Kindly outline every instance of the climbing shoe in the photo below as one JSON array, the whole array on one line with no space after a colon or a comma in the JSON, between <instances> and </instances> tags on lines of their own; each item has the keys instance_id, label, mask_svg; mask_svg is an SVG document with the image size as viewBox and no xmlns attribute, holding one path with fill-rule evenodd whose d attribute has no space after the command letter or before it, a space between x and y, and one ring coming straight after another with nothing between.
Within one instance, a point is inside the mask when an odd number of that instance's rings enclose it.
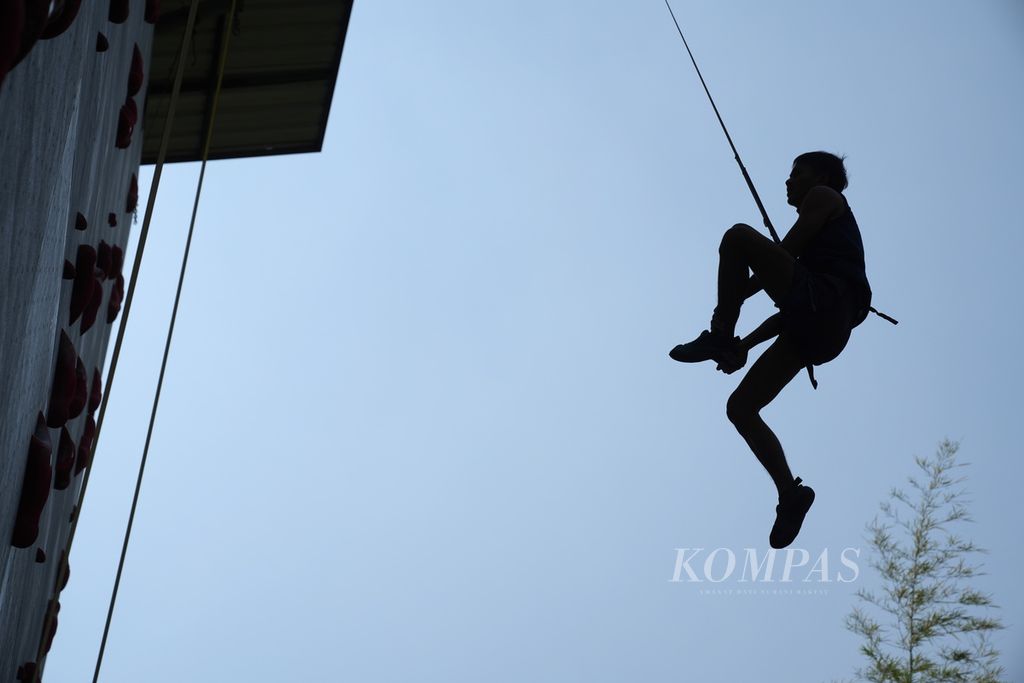
<instances>
[{"instance_id":1,"label":"climbing shoe","mask_svg":"<svg viewBox=\"0 0 1024 683\"><path fill-rule=\"evenodd\" d=\"M672 359L680 362L691 363L702 362L708 360L714 360L719 364L731 368L734 355L739 341L739 337L731 338L725 334L712 330L705 330L694 340L688 343L678 345L671 350L669 355Z\"/></svg>"},{"instance_id":2,"label":"climbing shoe","mask_svg":"<svg viewBox=\"0 0 1024 683\"><path fill-rule=\"evenodd\" d=\"M796 539L806 514L814 501L815 495L814 491L809 487L802 485L802 481L798 476L792 486L779 495L779 503L776 508L777 517L770 535L770 544L772 548L779 549L787 547Z\"/></svg>"}]
</instances>

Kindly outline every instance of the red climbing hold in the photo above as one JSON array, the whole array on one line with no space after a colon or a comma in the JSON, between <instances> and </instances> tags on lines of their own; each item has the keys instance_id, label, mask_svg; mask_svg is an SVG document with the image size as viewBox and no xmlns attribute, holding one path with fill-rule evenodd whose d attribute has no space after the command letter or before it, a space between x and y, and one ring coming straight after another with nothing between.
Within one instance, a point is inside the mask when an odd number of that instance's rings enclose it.
<instances>
[{"instance_id":1,"label":"red climbing hold","mask_svg":"<svg viewBox=\"0 0 1024 683\"><path fill-rule=\"evenodd\" d=\"M102 378L98 367L94 369L90 393L87 406L87 410L90 415L95 413L101 402L102 398Z\"/></svg>"},{"instance_id":2,"label":"red climbing hold","mask_svg":"<svg viewBox=\"0 0 1024 683\"><path fill-rule=\"evenodd\" d=\"M76 383L73 395L69 403L68 414L68 420L77 418L83 411L88 400L88 380L85 366L80 357L76 361L75 373L76 379Z\"/></svg>"},{"instance_id":3,"label":"red climbing hold","mask_svg":"<svg viewBox=\"0 0 1024 683\"><path fill-rule=\"evenodd\" d=\"M78 212L76 217L75 228L76 230L83 231L87 229L88 223L86 217L80 212Z\"/></svg>"},{"instance_id":4,"label":"red climbing hold","mask_svg":"<svg viewBox=\"0 0 1024 683\"><path fill-rule=\"evenodd\" d=\"M106 36L102 33L98 33L96 43L96 52L106 52L109 48L109 42Z\"/></svg>"},{"instance_id":5,"label":"red climbing hold","mask_svg":"<svg viewBox=\"0 0 1024 683\"><path fill-rule=\"evenodd\" d=\"M63 0L56 3L55 11L50 15L40 37L46 40L54 38L62 34L68 29L75 19L79 11L81 0Z\"/></svg>"},{"instance_id":6,"label":"red climbing hold","mask_svg":"<svg viewBox=\"0 0 1024 683\"><path fill-rule=\"evenodd\" d=\"M70 308L69 325L73 324L87 309L94 296L94 290L98 284L98 282L91 272L91 267L83 276L82 264L79 263L74 284L72 290Z\"/></svg>"},{"instance_id":7,"label":"red climbing hold","mask_svg":"<svg viewBox=\"0 0 1024 683\"><path fill-rule=\"evenodd\" d=\"M142 55L137 43L134 46L128 81L127 95L131 97L135 96L140 90L144 81L144 64Z\"/></svg>"},{"instance_id":8,"label":"red climbing hold","mask_svg":"<svg viewBox=\"0 0 1024 683\"><path fill-rule=\"evenodd\" d=\"M134 129L138 119L138 112L136 103L130 96L122 106L119 112L118 125L115 146L120 149L124 149L130 146Z\"/></svg>"},{"instance_id":9,"label":"red climbing hold","mask_svg":"<svg viewBox=\"0 0 1024 683\"><path fill-rule=\"evenodd\" d=\"M54 481L53 486L55 490L64 490L69 486L71 479L76 457L76 448L71 436L66 427L62 427L58 447Z\"/></svg>"},{"instance_id":10,"label":"red climbing hold","mask_svg":"<svg viewBox=\"0 0 1024 683\"><path fill-rule=\"evenodd\" d=\"M83 312L90 300L95 280L94 272L97 255L96 251L91 245L79 245L75 266L76 272L70 302L70 311L69 324L74 322Z\"/></svg>"},{"instance_id":11,"label":"red climbing hold","mask_svg":"<svg viewBox=\"0 0 1024 683\"><path fill-rule=\"evenodd\" d=\"M101 281L111 276L112 264L112 250L110 245L106 242L101 240L97 248L97 258L96 267L102 274L100 277Z\"/></svg>"},{"instance_id":12,"label":"red climbing hold","mask_svg":"<svg viewBox=\"0 0 1024 683\"><path fill-rule=\"evenodd\" d=\"M66 333L62 330L58 349L57 360L47 413L47 424L54 429L62 426L67 422L71 400L77 387L76 369L77 357L74 346Z\"/></svg>"},{"instance_id":13,"label":"red climbing hold","mask_svg":"<svg viewBox=\"0 0 1024 683\"><path fill-rule=\"evenodd\" d=\"M58 571L54 586L57 588L57 592L63 591L67 586L70 576L70 568L67 556L67 551L63 550L61 556L61 560L58 567Z\"/></svg>"},{"instance_id":14,"label":"red climbing hold","mask_svg":"<svg viewBox=\"0 0 1024 683\"><path fill-rule=\"evenodd\" d=\"M117 217L115 213L112 212L108 214L108 225L111 227L117 227Z\"/></svg>"},{"instance_id":15,"label":"red climbing hold","mask_svg":"<svg viewBox=\"0 0 1024 683\"><path fill-rule=\"evenodd\" d=\"M117 24L125 23L129 15L129 0L111 0L108 16L110 22Z\"/></svg>"},{"instance_id":16,"label":"red climbing hold","mask_svg":"<svg viewBox=\"0 0 1024 683\"><path fill-rule=\"evenodd\" d=\"M19 548L26 548L32 545L38 536L40 516L48 498L52 474L50 460L52 449L46 422L41 412L38 416L35 431L31 438L19 504L12 535L12 546Z\"/></svg>"},{"instance_id":17,"label":"red climbing hold","mask_svg":"<svg viewBox=\"0 0 1024 683\"><path fill-rule=\"evenodd\" d=\"M12 64L12 68L19 63L31 50L43 31L49 16L50 0L24 0L24 12L18 50Z\"/></svg>"},{"instance_id":18,"label":"red climbing hold","mask_svg":"<svg viewBox=\"0 0 1024 683\"><path fill-rule=\"evenodd\" d=\"M123 275L118 274L111 289L111 295L108 302L107 317L107 323L112 324L116 319L120 311L124 295L124 280Z\"/></svg>"},{"instance_id":19,"label":"red climbing hold","mask_svg":"<svg viewBox=\"0 0 1024 683\"><path fill-rule=\"evenodd\" d=\"M63 270L62 279L71 280L75 279L76 275L76 271L75 267L69 260L65 259L64 264Z\"/></svg>"},{"instance_id":20,"label":"red climbing hold","mask_svg":"<svg viewBox=\"0 0 1024 683\"><path fill-rule=\"evenodd\" d=\"M49 631L44 634L43 645L44 643L44 654L49 652L58 627L58 614L60 611L60 602L54 597L47 606L47 612L53 615L49 624Z\"/></svg>"},{"instance_id":21,"label":"red climbing hold","mask_svg":"<svg viewBox=\"0 0 1024 683\"><path fill-rule=\"evenodd\" d=\"M90 464L92 454L91 452L96 430L96 424L92 416L89 414L78 446L78 452L74 470L76 475L83 471Z\"/></svg>"},{"instance_id":22,"label":"red climbing hold","mask_svg":"<svg viewBox=\"0 0 1024 683\"><path fill-rule=\"evenodd\" d=\"M37 663L35 662L26 662L19 666L16 676L17 680L23 683L33 683L36 677Z\"/></svg>"},{"instance_id":23,"label":"red climbing hold","mask_svg":"<svg viewBox=\"0 0 1024 683\"><path fill-rule=\"evenodd\" d=\"M147 0L146 3L144 21L151 24L154 24L158 22L160 13L160 4L159 0Z\"/></svg>"},{"instance_id":24,"label":"red climbing hold","mask_svg":"<svg viewBox=\"0 0 1024 683\"><path fill-rule=\"evenodd\" d=\"M84 334L95 324L103 298L103 289L102 284L98 278L94 276L89 300L86 305L82 313L82 318L80 328L80 333Z\"/></svg>"},{"instance_id":25,"label":"red climbing hold","mask_svg":"<svg viewBox=\"0 0 1024 683\"><path fill-rule=\"evenodd\" d=\"M122 273L124 257L124 253L121 247L115 245L112 247L111 254L112 259L111 264L111 270L107 277L115 277L121 275Z\"/></svg>"},{"instance_id":26,"label":"red climbing hold","mask_svg":"<svg viewBox=\"0 0 1024 683\"><path fill-rule=\"evenodd\" d=\"M2 85L5 77L14 64L19 51L22 30L24 23L24 3L18 0L6 0L0 3L0 85Z\"/></svg>"},{"instance_id":27,"label":"red climbing hold","mask_svg":"<svg viewBox=\"0 0 1024 683\"><path fill-rule=\"evenodd\" d=\"M138 187L137 176L133 173L131 177L126 202L126 213L134 213L137 207L138 201Z\"/></svg>"}]
</instances>

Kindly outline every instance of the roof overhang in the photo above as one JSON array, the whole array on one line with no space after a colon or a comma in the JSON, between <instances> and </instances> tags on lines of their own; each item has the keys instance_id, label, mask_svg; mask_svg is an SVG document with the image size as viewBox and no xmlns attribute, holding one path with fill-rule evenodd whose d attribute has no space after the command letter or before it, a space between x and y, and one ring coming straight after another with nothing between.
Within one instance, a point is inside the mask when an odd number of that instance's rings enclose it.
<instances>
[{"instance_id":1,"label":"roof overhang","mask_svg":"<svg viewBox=\"0 0 1024 683\"><path fill-rule=\"evenodd\" d=\"M209 159L221 159L321 151L353 0L238 0L211 142ZM200 161L213 100L224 24L231 0L200 0L173 124L166 162ZM164 0L161 18L155 27L144 116L143 165L156 163L191 0Z\"/></svg>"}]
</instances>

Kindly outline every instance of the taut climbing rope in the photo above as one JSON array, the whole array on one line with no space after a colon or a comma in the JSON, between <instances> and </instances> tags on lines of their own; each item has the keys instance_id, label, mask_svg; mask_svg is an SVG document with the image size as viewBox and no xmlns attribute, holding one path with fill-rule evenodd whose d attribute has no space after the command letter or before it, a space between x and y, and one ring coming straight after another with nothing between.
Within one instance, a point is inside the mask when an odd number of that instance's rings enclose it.
<instances>
[{"instance_id":1,"label":"taut climbing rope","mask_svg":"<svg viewBox=\"0 0 1024 683\"><path fill-rule=\"evenodd\" d=\"M774 241L779 244L781 241L767 213L752 181L742 161L720 114L685 38L669 2L665 0L667 6L674 23L688 53L724 133L734 154L735 159L762 216L764 224L769 231Z\"/></svg>"}]
</instances>

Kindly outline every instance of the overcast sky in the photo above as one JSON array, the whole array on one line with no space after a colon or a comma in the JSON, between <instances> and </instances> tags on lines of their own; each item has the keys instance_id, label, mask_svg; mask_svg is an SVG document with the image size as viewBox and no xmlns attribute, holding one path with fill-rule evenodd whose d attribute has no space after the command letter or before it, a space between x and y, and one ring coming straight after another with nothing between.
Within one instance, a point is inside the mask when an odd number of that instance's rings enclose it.
<instances>
[{"instance_id":1,"label":"overcast sky","mask_svg":"<svg viewBox=\"0 0 1024 683\"><path fill-rule=\"evenodd\" d=\"M677 2L674 6L723 116L776 225L784 232L795 218L782 186L795 155L818 148L848 155L849 201L861 225L876 306L901 320L898 328L871 316L837 360L818 369L818 392L800 375L763 414L781 437L792 467L819 495L794 548L829 557L831 582L797 567L790 583L739 582L739 572L717 584L672 581L678 548L766 553L776 500L773 484L725 417L725 401L741 377L672 362L666 352L706 327L714 302L718 241L733 222L761 222L663 2L360 1L354 6L323 153L211 164L146 478L104 666L103 681L616 682L683 680L822 682L850 676L863 661L843 621L860 589L877 585L864 530L880 503L944 437L961 439L975 523L963 531L989 551L978 587L992 593L1008 628L997 637L1010 682L1024 680L1024 599L1020 521L1020 290L1024 8L1017 0L966 2ZM166 169L134 307L75 547L47 679L78 682L91 676L143 441L198 171L193 163ZM748 331L773 310L762 296L745 308L739 330ZM841 552L859 548L857 579L843 566ZM140 196L146 197L152 169L143 169Z\"/></svg>"}]
</instances>

